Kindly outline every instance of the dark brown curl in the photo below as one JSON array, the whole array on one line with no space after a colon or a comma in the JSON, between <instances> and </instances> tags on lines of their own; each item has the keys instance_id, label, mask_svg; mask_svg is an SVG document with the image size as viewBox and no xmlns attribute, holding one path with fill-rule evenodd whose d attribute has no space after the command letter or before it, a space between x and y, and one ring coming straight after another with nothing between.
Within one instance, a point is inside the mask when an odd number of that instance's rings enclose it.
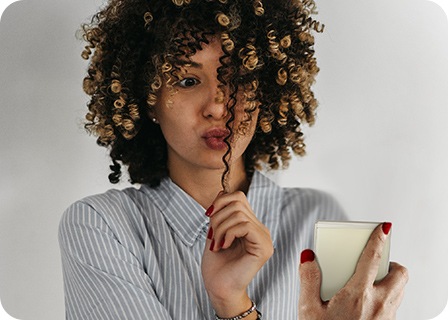
<instances>
[{"instance_id":1,"label":"dark brown curl","mask_svg":"<svg viewBox=\"0 0 448 320\"><path fill-rule=\"evenodd\" d=\"M87 43L81 57L90 60L83 87L89 97L86 128L97 137L97 143L109 149L112 162L109 180L114 184L121 178L121 165L127 166L131 183L145 183L156 187L162 178L168 175L166 142L158 125L150 120L151 109L158 104L157 96L163 82L170 88L180 79L182 72L180 61L187 60L214 37L220 40L224 55L220 59L222 66L217 70L221 93L219 99L225 99L231 117L226 126L235 134L245 134L251 121L257 121L255 134L245 153L246 170L250 175L264 164L267 168L274 169L287 166L292 154L304 155L305 149L301 125L314 123L317 104L311 88L318 70L314 54L314 41L313 32L321 32L324 27L311 17L315 12L315 3L311 0L110 0L108 4L94 16L91 22L82 26L84 39ZM240 96L244 98L246 117L238 128L234 128L235 107ZM231 147L226 139L229 149L223 159L226 169L222 179L224 186ZM259 111L258 119L252 119L252 114L258 107Z\"/></svg>"}]
</instances>

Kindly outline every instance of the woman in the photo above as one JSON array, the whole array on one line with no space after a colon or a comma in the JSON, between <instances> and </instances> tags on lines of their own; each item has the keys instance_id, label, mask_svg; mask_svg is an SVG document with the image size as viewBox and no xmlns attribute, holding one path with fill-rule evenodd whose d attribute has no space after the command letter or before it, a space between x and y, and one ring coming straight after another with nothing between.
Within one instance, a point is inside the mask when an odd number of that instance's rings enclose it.
<instances>
[{"instance_id":1,"label":"woman","mask_svg":"<svg viewBox=\"0 0 448 320\"><path fill-rule=\"evenodd\" d=\"M98 137L98 143L109 148L113 164L109 178L112 183L119 181L122 163L127 167L131 182L142 184L139 189L114 190L78 201L67 209L60 224L60 240L64 271L67 319L260 319L262 315L267 319L392 319L400 303L407 277L405 268L393 263L387 277L374 285L382 244L392 225L385 223L375 229L351 281L330 301L322 302L319 294L320 272L312 251L303 249L310 247L312 226L317 219L344 219L343 213L330 196L314 190L280 188L256 170L263 166L272 169L287 165L291 152L303 156L305 147L301 131L301 123L313 123L317 104L310 87L318 70L314 56L312 31L321 31L322 27L309 16L315 10L313 1L187 0L113 0L83 28L87 44L83 57L91 59L83 90L91 96L86 127ZM301 285L299 289L299 264Z\"/></svg>"}]
</instances>

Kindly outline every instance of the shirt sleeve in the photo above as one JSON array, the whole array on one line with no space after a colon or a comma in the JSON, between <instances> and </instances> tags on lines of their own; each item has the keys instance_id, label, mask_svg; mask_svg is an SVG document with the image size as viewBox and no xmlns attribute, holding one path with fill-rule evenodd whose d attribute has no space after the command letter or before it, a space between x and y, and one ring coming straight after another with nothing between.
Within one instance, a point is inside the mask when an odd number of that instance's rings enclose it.
<instances>
[{"instance_id":1,"label":"shirt sleeve","mask_svg":"<svg viewBox=\"0 0 448 320\"><path fill-rule=\"evenodd\" d=\"M59 228L59 241L61 252L63 272L66 310L66 319L80 319L84 320L103 319L111 320L116 319L155 319L168 320L172 318L159 300L153 286L153 282L145 272L142 264L135 255L122 244L101 215L86 202L77 202L68 208L62 217Z\"/></svg>"}]
</instances>

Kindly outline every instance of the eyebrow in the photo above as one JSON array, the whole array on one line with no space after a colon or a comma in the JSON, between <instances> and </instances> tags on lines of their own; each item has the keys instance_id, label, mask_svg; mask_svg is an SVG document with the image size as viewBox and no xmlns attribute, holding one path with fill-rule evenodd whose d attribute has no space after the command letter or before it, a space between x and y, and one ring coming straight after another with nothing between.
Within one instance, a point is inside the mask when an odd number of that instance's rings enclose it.
<instances>
[{"instance_id":1,"label":"eyebrow","mask_svg":"<svg viewBox=\"0 0 448 320\"><path fill-rule=\"evenodd\" d=\"M180 67L189 67L202 69L203 68L203 64L192 61L180 60L176 62L176 65Z\"/></svg>"}]
</instances>

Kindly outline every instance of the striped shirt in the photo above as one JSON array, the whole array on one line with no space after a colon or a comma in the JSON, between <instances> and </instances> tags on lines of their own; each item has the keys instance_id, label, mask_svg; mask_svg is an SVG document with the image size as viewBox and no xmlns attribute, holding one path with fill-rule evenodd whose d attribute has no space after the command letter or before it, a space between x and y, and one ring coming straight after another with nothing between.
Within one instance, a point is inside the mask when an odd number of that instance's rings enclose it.
<instances>
[{"instance_id":1,"label":"striped shirt","mask_svg":"<svg viewBox=\"0 0 448 320\"><path fill-rule=\"evenodd\" d=\"M201 259L205 244L209 220L205 215L205 209L169 179L165 178L157 189L144 185L137 189L111 190L103 194L88 197L71 205L65 212L60 223L59 238L62 258L67 319L131 319L181 320L214 319L214 313L203 283L201 273ZM265 319L297 320L299 287L298 270L301 250L312 247L314 224L317 220L344 220L344 215L336 202L328 194L310 189L289 189L280 187L257 171L252 180L247 196L249 202L258 219L270 230L275 250L273 255L253 279L248 289L248 294L257 304Z\"/></svg>"}]
</instances>

